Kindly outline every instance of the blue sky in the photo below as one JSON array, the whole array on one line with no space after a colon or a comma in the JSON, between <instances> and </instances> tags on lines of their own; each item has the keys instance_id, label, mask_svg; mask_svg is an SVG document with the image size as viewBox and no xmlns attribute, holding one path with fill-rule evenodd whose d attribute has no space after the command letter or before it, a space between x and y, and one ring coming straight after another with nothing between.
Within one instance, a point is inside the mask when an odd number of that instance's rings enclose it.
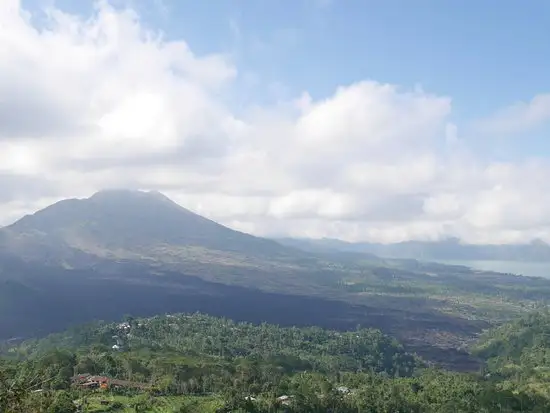
<instances>
[{"instance_id":1,"label":"blue sky","mask_svg":"<svg viewBox=\"0 0 550 413\"><path fill-rule=\"evenodd\" d=\"M221 1L159 0L118 4L132 4L140 13L144 23L164 32L168 39L185 39L195 53L202 54L223 52L229 54L239 68L239 98L244 102L270 102L281 97L295 96L306 89L314 99L331 95L337 87L366 79L395 84L408 88L419 85L427 92L451 97L453 101L453 118L458 122L468 122L520 101L529 101L533 96L550 91L550 45L550 1L534 0L520 3L512 0L452 1L416 0L341 1L329 0L262 1L230 0ZM550 152L546 128L537 128L523 134L530 144L518 143L517 138L480 139L472 136L465 137L482 152L494 157L529 156ZM78 9L83 2L61 0L54 2L63 9L89 14L90 9ZM42 0L28 0L25 4L36 7L46 3Z\"/></svg>"},{"instance_id":2,"label":"blue sky","mask_svg":"<svg viewBox=\"0 0 550 413\"><path fill-rule=\"evenodd\" d=\"M240 46L240 58L243 65L274 82L282 82L293 91L308 90L315 97L327 96L339 85L348 84L365 78L407 86L421 84L427 91L452 96L457 113L466 117L490 114L495 108L521 100L529 100L533 95L550 89L550 49L548 42L550 31L550 1L536 0L527 2L486 0L476 2L423 0L415 1L398 0L370 1L359 0L323 2L318 0L284 1L216 1L226 7L212 7L213 1L165 1L169 14L164 24L169 35L184 37L197 51L212 52ZM240 43L231 30L232 21L240 31ZM256 40L265 43L265 50L254 48Z\"/></svg>"}]
</instances>

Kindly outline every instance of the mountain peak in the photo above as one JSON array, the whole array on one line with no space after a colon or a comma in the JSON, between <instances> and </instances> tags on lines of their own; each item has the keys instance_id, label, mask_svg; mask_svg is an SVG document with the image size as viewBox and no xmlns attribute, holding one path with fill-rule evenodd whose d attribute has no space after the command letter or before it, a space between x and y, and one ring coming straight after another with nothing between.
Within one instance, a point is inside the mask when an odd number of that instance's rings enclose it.
<instances>
[{"instance_id":1,"label":"mountain peak","mask_svg":"<svg viewBox=\"0 0 550 413\"><path fill-rule=\"evenodd\" d=\"M112 188L110 189L102 189L90 196L89 199L103 198L104 197L132 195L142 193L146 193L146 191L139 190L135 190L119 188Z\"/></svg>"},{"instance_id":2,"label":"mountain peak","mask_svg":"<svg viewBox=\"0 0 550 413\"><path fill-rule=\"evenodd\" d=\"M536 239L531 240L530 245L533 246L543 247L547 247L550 245L543 240L539 238L534 238Z\"/></svg>"},{"instance_id":3,"label":"mountain peak","mask_svg":"<svg viewBox=\"0 0 550 413\"><path fill-rule=\"evenodd\" d=\"M152 199L168 201L173 202L170 198L158 191L154 190L149 191L143 190L121 189L104 189L97 192L87 199L95 200L110 199L119 198L117 199L126 198L131 198Z\"/></svg>"},{"instance_id":4,"label":"mountain peak","mask_svg":"<svg viewBox=\"0 0 550 413\"><path fill-rule=\"evenodd\" d=\"M39 244L40 249L44 246L62 246L91 254L157 258L166 257L173 259L188 253L188 248L194 248L199 250L236 251L250 255L261 253L271 254L284 253L283 247L273 241L259 238L232 230L182 207L158 191L147 191L120 189L111 189L98 192L88 198L63 200L33 214L25 217L5 229L4 235L8 236L14 246L18 240L26 244Z\"/></svg>"},{"instance_id":5,"label":"mountain peak","mask_svg":"<svg viewBox=\"0 0 550 413\"><path fill-rule=\"evenodd\" d=\"M98 205L115 207L114 206L138 208L140 205L146 208L170 208L177 209L181 212L192 214L192 212L184 208L159 191L153 190L153 191L122 189L108 189L97 192L84 201L90 201Z\"/></svg>"}]
</instances>

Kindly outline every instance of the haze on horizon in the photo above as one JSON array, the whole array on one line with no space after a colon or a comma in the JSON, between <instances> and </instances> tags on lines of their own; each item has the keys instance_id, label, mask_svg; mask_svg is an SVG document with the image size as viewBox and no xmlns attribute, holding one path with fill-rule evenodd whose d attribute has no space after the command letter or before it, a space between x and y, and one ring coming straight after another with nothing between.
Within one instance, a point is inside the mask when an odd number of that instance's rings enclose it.
<instances>
[{"instance_id":1,"label":"haze on horizon","mask_svg":"<svg viewBox=\"0 0 550 413\"><path fill-rule=\"evenodd\" d=\"M233 228L259 235L333 238L385 242L456 237L471 243L516 243L540 239L550 242L550 197L546 188L550 175L548 136L550 129L550 60L547 50L549 4L539 0L520 6L511 1L502 1L498 11L487 5L443 5L380 3L376 5L300 0L290 9L273 0L249 8L233 0L216 9L173 1L95 2L93 8L76 8L73 2L0 0L0 224L6 224L63 198L86 197L103 188L156 189L184 207ZM484 28L465 33L465 26Z\"/></svg>"}]
</instances>

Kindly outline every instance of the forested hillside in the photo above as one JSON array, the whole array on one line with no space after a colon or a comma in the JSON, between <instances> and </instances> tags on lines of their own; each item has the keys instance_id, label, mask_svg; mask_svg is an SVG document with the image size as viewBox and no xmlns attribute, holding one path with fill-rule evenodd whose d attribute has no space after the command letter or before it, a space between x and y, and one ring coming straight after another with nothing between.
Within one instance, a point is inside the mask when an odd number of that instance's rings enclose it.
<instances>
[{"instance_id":1,"label":"forested hillside","mask_svg":"<svg viewBox=\"0 0 550 413\"><path fill-rule=\"evenodd\" d=\"M328 373L335 371L363 371L384 372L392 376L410 376L420 361L406 352L397 341L377 330L359 328L355 331L341 332L314 327L302 328L285 328L264 323L260 325L237 323L231 320L198 314L190 315L179 314L136 320L129 317L127 322L120 324L94 324L73 329L63 334L55 334L41 340L26 342L19 346L15 354L33 357L58 348L76 351L93 347L95 351L101 349L108 351L117 341L127 351L150 352L152 358L163 353L180 354L189 357L203 357L230 360L245 358L279 365L290 371L310 370ZM94 360L86 359L87 372L97 374L106 369L105 365L94 366Z\"/></svg>"},{"instance_id":2,"label":"forested hillside","mask_svg":"<svg viewBox=\"0 0 550 413\"><path fill-rule=\"evenodd\" d=\"M547 310L531 314L487 332L483 336L474 349L477 354L487 360L488 373L507 381L508 386L515 386L543 394L550 394L550 314Z\"/></svg>"},{"instance_id":3,"label":"forested hillside","mask_svg":"<svg viewBox=\"0 0 550 413\"><path fill-rule=\"evenodd\" d=\"M0 411L13 413L42 412L74 412L78 410L90 412L248 412L267 413L288 412L379 413L398 412L409 413L546 412L550 407L549 395L483 375L445 372L429 368L418 358L408 353L393 339L375 330L363 329L341 332L316 328L283 328L270 324L254 325L197 314L178 314L142 319L128 317L121 323L96 323L75 328L63 333L4 347L0 370ZM87 385L103 380L106 385L96 388Z\"/></svg>"}]
</instances>

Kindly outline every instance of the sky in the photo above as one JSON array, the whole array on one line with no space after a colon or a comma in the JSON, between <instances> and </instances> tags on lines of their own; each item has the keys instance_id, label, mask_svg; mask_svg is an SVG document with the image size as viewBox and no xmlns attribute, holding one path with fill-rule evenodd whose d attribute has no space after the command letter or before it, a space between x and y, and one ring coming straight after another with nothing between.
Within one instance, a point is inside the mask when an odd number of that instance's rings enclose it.
<instances>
[{"instance_id":1,"label":"sky","mask_svg":"<svg viewBox=\"0 0 550 413\"><path fill-rule=\"evenodd\" d=\"M99 190L113 188L159 190L183 206L233 228L259 235L344 239L350 241L398 242L408 240L434 240L457 237L468 243L524 243L537 238L550 242L550 74L550 1L481 0L476 2L419 0L227 0L223 1L159 0L74 1L64 0L0 0L0 224L6 225L62 198L87 197Z\"/></svg>"}]
</instances>

